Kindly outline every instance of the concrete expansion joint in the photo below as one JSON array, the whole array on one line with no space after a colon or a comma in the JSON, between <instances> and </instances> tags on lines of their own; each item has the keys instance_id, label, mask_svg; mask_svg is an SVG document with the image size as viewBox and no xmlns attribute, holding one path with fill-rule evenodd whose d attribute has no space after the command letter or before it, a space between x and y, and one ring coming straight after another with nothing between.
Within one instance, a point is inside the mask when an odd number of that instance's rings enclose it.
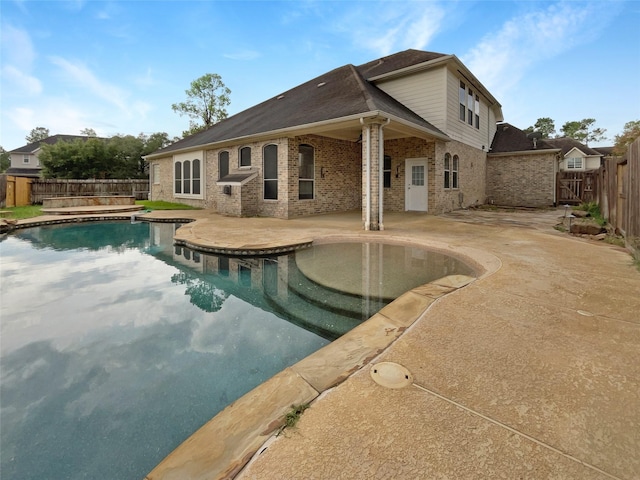
<instances>
[{"instance_id":1,"label":"concrete expansion joint","mask_svg":"<svg viewBox=\"0 0 640 480\"><path fill-rule=\"evenodd\" d=\"M561 450L547 443L518 430L506 424L481 413L434 391L426 387L413 382L411 385L422 391L438 398L466 412L478 417L510 432L526 439L540 446L592 470L615 480L624 480L622 478L605 471L595 466Z\"/></svg>"}]
</instances>

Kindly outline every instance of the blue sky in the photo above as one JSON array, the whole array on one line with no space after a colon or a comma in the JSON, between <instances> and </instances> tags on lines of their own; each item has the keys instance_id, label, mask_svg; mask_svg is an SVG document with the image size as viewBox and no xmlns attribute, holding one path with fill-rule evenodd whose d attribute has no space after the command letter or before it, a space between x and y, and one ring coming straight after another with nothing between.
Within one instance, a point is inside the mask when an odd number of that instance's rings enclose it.
<instances>
[{"instance_id":1,"label":"blue sky","mask_svg":"<svg viewBox=\"0 0 640 480\"><path fill-rule=\"evenodd\" d=\"M1 55L0 60L0 145L8 151L26 144L25 137L34 127L47 127L51 133L79 134L82 128L92 128L101 136L162 132L178 137L189 125L188 119L173 112L170 105L184 100L191 81L207 73L218 73L232 92L228 114L234 114L335 68L350 63L356 65L409 48L413 48L457 55L502 104L506 121L524 129L541 117L552 117L558 130L565 121L596 118L596 126L607 129L608 145L627 121L640 119L640 1L376 1L194 1L0 0Z\"/></svg>"}]
</instances>

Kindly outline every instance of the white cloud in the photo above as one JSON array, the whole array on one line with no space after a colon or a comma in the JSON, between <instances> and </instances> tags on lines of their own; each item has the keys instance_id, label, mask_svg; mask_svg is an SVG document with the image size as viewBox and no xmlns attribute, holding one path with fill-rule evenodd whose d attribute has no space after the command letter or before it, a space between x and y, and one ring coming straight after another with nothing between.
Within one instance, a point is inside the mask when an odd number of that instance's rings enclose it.
<instances>
[{"instance_id":1,"label":"white cloud","mask_svg":"<svg viewBox=\"0 0 640 480\"><path fill-rule=\"evenodd\" d=\"M483 83L488 89L503 93L518 83L533 66L570 50L578 45L589 43L605 29L609 20L614 14L616 2L558 2L542 10L527 13L509 20L497 32L486 35L479 44L462 57L462 61Z\"/></svg>"},{"instance_id":2,"label":"white cloud","mask_svg":"<svg viewBox=\"0 0 640 480\"><path fill-rule=\"evenodd\" d=\"M8 24L2 24L0 36L2 45L3 59L3 63L12 64L23 70L31 68L36 57L36 54L30 37L27 31L20 29Z\"/></svg>"},{"instance_id":3,"label":"white cloud","mask_svg":"<svg viewBox=\"0 0 640 480\"><path fill-rule=\"evenodd\" d=\"M53 64L59 67L67 76L71 80L97 97L112 104L125 113L129 113L130 109L127 100L127 93L120 88L107 82L98 79L91 70L81 63L73 63L61 57L53 56L49 58Z\"/></svg>"},{"instance_id":4,"label":"white cloud","mask_svg":"<svg viewBox=\"0 0 640 480\"><path fill-rule=\"evenodd\" d=\"M37 78L26 73L11 65L7 65L2 68L2 76L14 85L12 87L20 92L30 96L34 96L40 94L42 91L42 84ZM16 93L15 89L13 93Z\"/></svg>"},{"instance_id":5,"label":"white cloud","mask_svg":"<svg viewBox=\"0 0 640 480\"><path fill-rule=\"evenodd\" d=\"M385 55L409 48L424 49L440 29L440 25L445 15L445 11L440 4L433 2L411 1L413 2L367 2L350 11L334 24L337 30L352 36L354 42L358 47L373 50L380 55Z\"/></svg>"}]
</instances>

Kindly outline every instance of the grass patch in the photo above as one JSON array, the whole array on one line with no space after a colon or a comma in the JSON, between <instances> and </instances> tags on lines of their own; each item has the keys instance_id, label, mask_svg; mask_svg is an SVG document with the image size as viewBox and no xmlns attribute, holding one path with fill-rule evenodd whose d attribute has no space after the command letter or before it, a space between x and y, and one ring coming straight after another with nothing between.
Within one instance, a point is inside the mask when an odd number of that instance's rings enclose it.
<instances>
[{"instance_id":1,"label":"grass patch","mask_svg":"<svg viewBox=\"0 0 640 480\"><path fill-rule=\"evenodd\" d=\"M584 203L574 208L577 210L582 210L588 212L591 217L602 227L606 226L607 222L601 213L599 205L595 202L587 202L589 203Z\"/></svg>"},{"instance_id":2,"label":"grass patch","mask_svg":"<svg viewBox=\"0 0 640 480\"><path fill-rule=\"evenodd\" d=\"M191 206L179 203L175 203L163 201L140 200L135 202L137 205L141 205L145 207L145 209L152 210L200 210L201 208Z\"/></svg>"},{"instance_id":3,"label":"grass patch","mask_svg":"<svg viewBox=\"0 0 640 480\"><path fill-rule=\"evenodd\" d=\"M278 436L282 433L285 428L291 428L295 427L301 416L304 411L309 408L309 404L301 404L299 405L292 405L290 410L285 416L285 422L282 426L278 432L276 436Z\"/></svg>"},{"instance_id":4,"label":"grass patch","mask_svg":"<svg viewBox=\"0 0 640 480\"><path fill-rule=\"evenodd\" d=\"M10 215L6 215L5 218L16 219L23 219L35 217L42 215L42 205L27 205L29 206L12 207L2 208L2 210L11 212Z\"/></svg>"}]
</instances>

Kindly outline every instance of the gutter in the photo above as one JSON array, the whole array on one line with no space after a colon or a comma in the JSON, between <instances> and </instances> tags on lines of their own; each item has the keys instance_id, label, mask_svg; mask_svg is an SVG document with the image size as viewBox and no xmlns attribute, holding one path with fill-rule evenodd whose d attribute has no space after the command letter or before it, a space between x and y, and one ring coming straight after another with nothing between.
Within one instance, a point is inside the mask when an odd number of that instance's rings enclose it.
<instances>
[{"instance_id":1,"label":"gutter","mask_svg":"<svg viewBox=\"0 0 640 480\"><path fill-rule=\"evenodd\" d=\"M143 157L146 161L175 155L177 153L184 153L215 148L221 148L227 145L232 145L250 140L256 141L262 138L266 139L270 139L274 137L286 136L301 130L309 130L320 127L329 126L340 123L361 120L359 119L381 116L388 119L391 119L401 125L407 126L428 135L444 141L449 141L450 137L443 133L434 131L426 127L421 126L406 120L379 110L372 111L306 124L289 127L237 137L230 138L162 152L149 154Z\"/></svg>"}]
</instances>

